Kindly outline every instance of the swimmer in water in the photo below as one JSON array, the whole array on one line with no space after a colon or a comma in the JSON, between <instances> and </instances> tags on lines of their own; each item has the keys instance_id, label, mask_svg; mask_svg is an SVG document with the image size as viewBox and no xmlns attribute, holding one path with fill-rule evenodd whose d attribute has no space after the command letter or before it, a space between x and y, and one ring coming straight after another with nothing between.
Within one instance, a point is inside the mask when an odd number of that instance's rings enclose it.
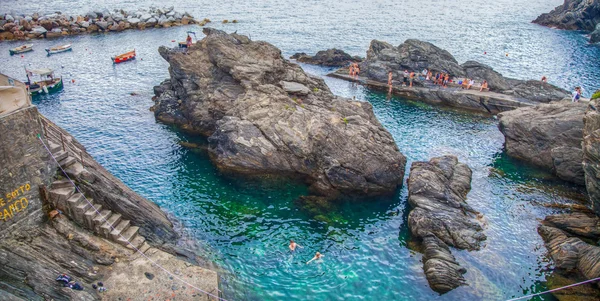
<instances>
[{"instance_id":1,"label":"swimmer in water","mask_svg":"<svg viewBox=\"0 0 600 301\"><path fill-rule=\"evenodd\" d=\"M299 245L292 240L290 240L289 248L291 252L294 252L297 247L301 248L303 247Z\"/></svg>"},{"instance_id":2,"label":"swimmer in water","mask_svg":"<svg viewBox=\"0 0 600 301\"><path fill-rule=\"evenodd\" d=\"M316 260L320 259L324 257L324 255L319 252L316 252L315 256L305 264L308 264L313 261Z\"/></svg>"}]
</instances>

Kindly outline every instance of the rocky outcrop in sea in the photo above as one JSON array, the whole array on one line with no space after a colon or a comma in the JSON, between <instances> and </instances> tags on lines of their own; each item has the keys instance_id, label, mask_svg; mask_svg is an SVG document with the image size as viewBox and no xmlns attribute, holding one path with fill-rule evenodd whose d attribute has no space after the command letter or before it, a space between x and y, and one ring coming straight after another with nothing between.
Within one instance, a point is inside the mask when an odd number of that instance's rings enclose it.
<instances>
[{"instance_id":1,"label":"rocky outcrop in sea","mask_svg":"<svg viewBox=\"0 0 600 301\"><path fill-rule=\"evenodd\" d=\"M130 29L163 28L192 24L203 25L211 21L207 19L199 21L186 12L182 13L175 11L173 7L167 8L155 8L126 11L122 9L111 11L107 9L90 11L84 15L70 15L60 12L44 15L36 13L30 15L20 14L0 14L0 40L19 40L39 38L50 38L69 35L103 32L118 32Z\"/></svg>"},{"instance_id":2,"label":"rocky outcrop in sea","mask_svg":"<svg viewBox=\"0 0 600 301\"><path fill-rule=\"evenodd\" d=\"M584 118L583 135L583 141L582 145L583 149L583 169L585 173L585 182L588 194L594 210L600 217L600 112L598 111L600 108L600 90L595 93L586 110Z\"/></svg>"},{"instance_id":3,"label":"rocky outcrop in sea","mask_svg":"<svg viewBox=\"0 0 600 301\"><path fill-rule=\"evenodd\" d=\"M505 137L505 149L509 155L543 168L564 180L581 185L585 184L582 164L583 158L582 144L583 134L583 118L588 104L582 103L558 102L513 110L499 114L499 128Z\"/></svg>"},{"instance_id":4,"label":"rocky outcrop in sea","mask_svg":"<svg viewBox=\"0 0 600 301\"><path fill-rule=\"evenodd\" d=\"M153 108L156 118L165 123L178 125L185 130L196 132L208 137L210 158L221 170L249 174L274 174L305 179L311 186L311 192L335 199L339 193L357 195L373 195L393 192L402 182L406 159L400 152L389 132L380 124L373 112L371 104L335 96L321 78L307 74L299 66L284 59L279 49L269 43L251 40L245 36L204 27L206 37L192 46L187 53L164 47L159 47L159 52L170 65L170 78L155 88L155 104Z\"/></svg>"},{"instance_id":5,"label":"rocky outcrop in sea","mask_svg":"<svg viewBox=\"0 0 600 301\"><path fill-rule=\"evenodd\" d=\"M547 103L554 100L560 100L570 95L567 91L552 85L535 80L524 81L505 77L493 70L490 66L474 61L470 61L460 64L449 52L430 43L413 39L409 39L402 44L396 47L386 42L374 40L370 44L365 61L360 64L361 73L365 74L368 79L380 82L387 83L389 71L391 71L395 79L401 79L405 70L414 71L418 75L425 69L430 70L434 75L439 72L449 73L451 77L461 81L464 77L473 79L480 84L484 79L488 82L490 91L534 102ZM449 93L436 94L431 92L427 97L438 98L447 102L456 102L459 107L461 94L453 95ZM415 80L415 86L423 86L423 79L417 76Z\"/></svg>"},{"instance_id":6,"label":"rocky outcrop in sea","mask_svg":"<svg viewBox=\"0 0 600 301\"><path fill-rule=\"evenodd\" d=\"M314 56L307 55L306 53L297 53L291 56L290 59L294 59L300 62L309 64L318 65L329 67L338 67L345 66L353 62L360 62L363 60L359 57L355 56L354 57L341 50L333 48L326 50L317 52Z\"/></svg>"},{"instance_id":7,"label":"rocky outcrop in sea","mask_svg":"<svg viewBox=\"0 0 600 301\"><path fill-rule=\"evenodd\" d=\"M421 240L425 249L423 259L424 271L431 288L436 292L445 293L461 285L466 284L463 275L467 271L460 266L450 251L449 246L461 249L478 250L481 244L486 238L479 220L480 214L466 203L467 195L471 188L471 181L472 171L466 164L460 163L455 156L434 157L428 162L416 162L412 164L408 182L409 202L412 208L408 218L408 224L413 236Z\"/></svg>"},{"instance_id":8,"label":"rocky outcrop in sea","mask_svg":"<svg viewBox=\"0 0 600 301\"><path fill-rule=\"evenodd\" d=\"M549 13L545 13L541 15L535 20L533 22L541 25L561 29L574 30L593 31L598 23L600 23L600 0L565 0L563 4L557 7Z\"/></svg>"}]
</instances>

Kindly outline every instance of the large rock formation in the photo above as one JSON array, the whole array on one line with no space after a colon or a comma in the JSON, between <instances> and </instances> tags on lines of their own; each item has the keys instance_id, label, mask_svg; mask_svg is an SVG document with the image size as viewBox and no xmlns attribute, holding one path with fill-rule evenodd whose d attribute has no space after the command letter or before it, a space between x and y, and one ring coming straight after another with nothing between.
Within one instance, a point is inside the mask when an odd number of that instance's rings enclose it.
<instances>
[{"instance_id":1,"label":"large rock formation","mask_svg":"<svg viewBox=\"0 0 600 301\"><path fill-rule=\"evenodd\" d=\"M373 114L372 107L368 102L359 102L334 96L321 78L308 75L298 66L282 58L280 50L266 42L252 41L246 36L205 28L206 37L190 48L187 54L164 47L159 48L160 54L169 62L171 78L154 89L157 96L154 111L157 119L209 137L209 153L213 162L222 170L254 174L263 173L299 176L311 183L314 192L333 197L339 192L363 195L387 193L394 191L402 182L406 159L399 151L391 135L382 126Z\"/></svg>"},{"instance_id":2,"label":"large rock formation","mask_svg":"<svg viewBox=\"0 0 600 301\"><path fill-rule=\"evenodd\" d=\"M385 42L374 40L370 44L365 61L360 64L361 72L369 79L387 84L388 74L391 70L395 79L402 78L404 70L412 71L419 73L424 69L431 70L434 74L438 72L448 73L459 80L465 77L471 78L480 83L485 79L488 83L491 91L535 102L547 103L554 100L560 100L569 96L569 92L555 86L537 81L526 81L508 78L504 77L489 66L475 61L468 61L461 65L456 60L449 52L430 43L413 39L409 39L397 47ZM442 95L425 95L425 97L440 98L459 98L463 95L448 93ZM415 85L422 86L421 79L415 78Z\"/></svg>"},{"instance_id":3,"label":"large rock formation","mask_svg":"<svg viewBox=\"0 0 600 301\"><path fill-rule=\"evenodd\" d=\"M545 104L504 112L498 115L500 120L499 128L505 137L505 149L509 155L541 167L555 174L561 179L584 186L584 172L582 166L583 154L581 145L583 137L583 118L586 108L586 104L580 103L561 102L559 103Z\"/></svg>"},{"instance_id":4,"label":"large rock formation","mask_svg":"<svg viewBox=\"0 0 600 301\"><path fill-rule=\"evenodd\" d=\"M600 246L590 244L584 240L598 242L600 230L600 219L592 214L584 213L574 213L552 216L548 216L538 228L538 232L543 239L550 256L554 263L555 268L554 272L567 277L572 277L574 280L589 279L600 277ZM573 299L566 299L570 296L562 294L556 296L561 300L597 300L600 295L596 287L594 292L575 295Z\"/></svg>"},{"instance_id":5,"label":"large rock formation","mask_svg":"<svg viewBox=\"0 0 600 301\"><path fill-rule=\"evenodd\" d=\"M583 169L585 173L585 182L588 194L595 212L600 216L600 112L598 111L600 108L600 91L597 91L590 103L585 114L583 132Z\"/></svg>"},{"instance_id":6,"label":"large rock formation","mask_svg":"<svg viewBox=\"0 0 600 301\"><path fill-rule=\"evenodd\" d=\"M408 182L409 200L412 209L408 217L408 224L412 234L417 238L422 239L425 250L425 254L423 259L425 274L432 289L440 293L444 293L466 283L462 276L467 271L460 267L450 252L447 246L470 250L478 250L482 241L486 239L481 223L477 220L479 213L469 206L466 202L466 198L471 186L471 169L465 164L459 163L457 158L453 156L445 156L432 159L428 162L413 162Z\"/></svg>"},{"instance_id":7,"label":"large rock formation","mask_svg":"<svg viewBox=\"0 0 600 301\"><path fill-rule=\"evenodd\" d=\"M595 27L600 21L600 0L565 0L563 4L557 7L549 13L545 13L541 15L535 20L532 22L542 25L561 29L576 30L593 31Z\"/></svg>"},{"instance_id":8,"label":"large rock formation","mask_svg":"<svg viewBox=\"0 0 600 301\"><path fill-rule=\"evenodd\" d=\"M363 60L358 57L353 57L341 50L333 48L326 50L317 52L314 56L307 55L306 53L297 53L290 57L291 59L295 59L300 62L304 63L324 66L331 67L338 67L347 65L352 62L359 62Z\"/></svg>"},{"instance_id":9,"label":"large rock formation","mask_svg":"<svg viewBox=\"0 0 600 301\"><path fill-rule=\"evenodd\" d=\"M596 26L595 30L591 33L590 38L590 43L599 43L600 41L600 24L599 22Z\"/></svg>"}]
</instances>

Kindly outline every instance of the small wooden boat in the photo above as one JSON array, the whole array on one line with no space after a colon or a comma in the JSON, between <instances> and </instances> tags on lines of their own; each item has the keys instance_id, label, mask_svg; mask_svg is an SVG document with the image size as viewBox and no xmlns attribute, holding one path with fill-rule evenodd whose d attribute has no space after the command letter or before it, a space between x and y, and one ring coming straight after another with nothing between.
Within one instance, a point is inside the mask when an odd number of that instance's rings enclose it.
<instances>
[{"instance_id":1,"label":"small wooden boat","mask_svg":"<svg viewBox=\"0 0 600 301\"><path fill-rule=\"evenodd\" d=\"M34 50L33 49L33 44L26 44L9 50L10 54L11 55L18 54L30 51Z\"/></svg>"},{"instance_id":2,"label":"small wooden boat","mask_svg":"<svg viewBox=\"0 0 600 301\"><path fill-rule=\"evenodd\" d=\"M133 50L128 52L111 58L112 59L114 64L120 63L135 59L136 55L135 49Z\"/></svg>"},{"instance_id":3,"label":"small wooden boat","mask_svg":"<svg viewBox=\"0 0 600 301\"><path fill-rule=\"evenodd\" d=\"M48 48L45 49L48 54L49 55L63 52L70 51L72 50L71 45L72 44L67 44L65 45L64 45Z\"/></svg>"},{"instance_id":4,"label":"small wooden boat","mask_svg":"<svg viewBox=\"0 0 600 301\"><path fill-rule=\"evenodd\" d=\"M62 77L56 78L52 69L46 68L42 68L44 69L26 70L27 78L27 84L30 95L34 96L44 94L51 94L59 91L63 89L63 84ZM30 76L35 76L39 76L39 80L32 83Z\"/></svg>"}]
</instances>

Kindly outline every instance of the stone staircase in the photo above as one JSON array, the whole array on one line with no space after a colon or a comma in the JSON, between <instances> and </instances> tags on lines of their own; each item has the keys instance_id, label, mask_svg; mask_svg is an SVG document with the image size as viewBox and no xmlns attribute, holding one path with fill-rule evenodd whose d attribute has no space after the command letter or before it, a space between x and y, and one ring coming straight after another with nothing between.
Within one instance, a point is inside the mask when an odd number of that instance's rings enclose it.
<instances>
[{"instance_id":1,"label":"stone staircase","mask_svg":"<svg viewBox=\"0 0 600 301\"><path fill-rule=\"evenodd\" d=\"M120 244L132 250L133 246L143 252L150 248L143 236L139 234L139 227L132 225L130 221L122 218L121 214L115 213L99 204L95 203L92 199L88 198L89 202L85 200L84 195L76 191L72 183L67 179L57 179L50 186L49 191L49 200L52 206L60 211L81 226L93 232L97 235ZM82 163L78 161L76 157L71 155L68 148L63 149L62 145L52 142L52 135L47 135L48 139L49 148L61 167L64 169L71 179L75 179L86 170ZM59 174L63 174L59 167Z\"/></svg>"}]
</instances>

